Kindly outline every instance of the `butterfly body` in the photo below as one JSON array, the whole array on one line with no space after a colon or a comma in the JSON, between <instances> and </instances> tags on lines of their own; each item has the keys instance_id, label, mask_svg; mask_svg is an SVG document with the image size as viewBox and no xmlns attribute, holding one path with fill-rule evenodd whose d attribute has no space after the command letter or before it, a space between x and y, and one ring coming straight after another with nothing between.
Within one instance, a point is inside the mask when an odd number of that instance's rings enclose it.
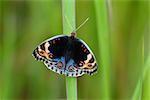
<instances>
[{"instance_id":1,"label":"butterfly body","mask_svg":"<svg viewBox=\"0 0 150 100\"><path fill-rule=\"evenodd\" d=\"M93 74L97 71L97 67L96 60L92 52L89 48L85 42L75 37L73 33L71 36L59 35L51 38L47 40L42 43L33 51L33 55L36 59L41 61L45 64L47 68L57 73L61 74L65 74L66 76L75 77L81 76L84 74L88 74L92 75Z\"/></svg>"}]
</instances>

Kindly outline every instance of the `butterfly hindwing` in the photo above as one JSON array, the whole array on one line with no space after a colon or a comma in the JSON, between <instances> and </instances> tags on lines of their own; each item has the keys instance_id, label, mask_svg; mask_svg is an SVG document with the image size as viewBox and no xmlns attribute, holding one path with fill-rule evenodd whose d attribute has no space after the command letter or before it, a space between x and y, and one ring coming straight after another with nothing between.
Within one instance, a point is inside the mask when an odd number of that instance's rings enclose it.
<instances>
[{"instance_id":1,"label":"butterfly hindwing","mask_svg":"<svg viewBox=\"0 0 150 100\"><path fill-rule=\"evenodd\" d=\"M65 64L64 57L58 59L54 59L51 61L46 60L48 61L44 61L44 63L48 69L52 70L53 71L60 74L64 74L65 72L64 68L65 70L65 65L64 67Z\"/></svg>"}]
</instances>

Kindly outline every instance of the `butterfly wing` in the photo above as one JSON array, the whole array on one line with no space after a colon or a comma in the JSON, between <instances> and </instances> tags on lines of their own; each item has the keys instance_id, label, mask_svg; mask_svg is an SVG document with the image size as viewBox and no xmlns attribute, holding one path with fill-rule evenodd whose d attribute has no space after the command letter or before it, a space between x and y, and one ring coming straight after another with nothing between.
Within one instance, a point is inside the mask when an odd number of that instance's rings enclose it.
<instances>
[{"instance_id":1,"label":"butterfly wing","mask_svg":"<svg viewBox=\"0 0 150 100\"><path fill-rule=\"evenodd\" d=\"M65 72L65 59L64 57L65 53L66 45L68 41L68 36L60 35L58 36L56 36L49 39L40 44L33 52L33 55L36 59L37 60L44 62L44 63L48 69L49 69L55 72L60 74L64 74Z\"/></svg>"},{"instance_id":2,"label":"butterfly wing","mask_svg":"<svg viewBox=\"0 0 150 100\"><path fill-rule=\"evenodd\" d=\"M84 74L90 74L90 75L94 74L97 70L97 65L96 60L94 55L88 46L85 42L81 40L76 38L72 39L73 38L69 37L71 41L66 52L66 56L70 59L67 60L66 58L66 63L67 61L65 71L66 76L76 77L80 76ZM68 52L70 51L69 55L67 54L67 50Z\"/></svg>"},{"instance_id":3,"label":"butterfly wing","mask_svg":"<svg viewBox=\"0 0 150 100\"><path fill-rule=\"evenodd\" d=\"M79 39L66 36L62 35L58 35L60 36L56 36L49 39L40 44L33 52L33 56L38 60L42 61L47 67L49 69L55 72L60 74L64 74L67 76L73 77L77 77L82 75L84 74L88 74L92 75L93 74L97 71L97 67L96 60L92 52L85 42Z\"/></svg>"}]
</instances>

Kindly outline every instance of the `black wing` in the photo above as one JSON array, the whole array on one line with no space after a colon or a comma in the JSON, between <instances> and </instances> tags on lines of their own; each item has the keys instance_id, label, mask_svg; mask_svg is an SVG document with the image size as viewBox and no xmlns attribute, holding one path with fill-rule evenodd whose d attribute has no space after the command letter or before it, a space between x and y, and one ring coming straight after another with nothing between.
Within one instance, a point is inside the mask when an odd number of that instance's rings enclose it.
<instances>
[{"instance_id":1,"label":"black wing","mask_svg":"<svg viewBox=\"0 0 150 100\"><path fill-rule=\"evenodd\" d=\"M36 59L41 61L45 63L44 64L48 67L47 68L55 72L60 74L64 74L65 72L65 59L64 57L65 53L66 45L68 41L68 36L60 35L53 37L47 40L42 43L33 51L33 55Z\"/></svg>"},{"instance_id":2,"label":"black wing","mask_svg":"<svg viewBox=\"0 0 150 100\"><path fill-rule=\"evenodd\" d=\"M71 76L76 77L80 76L84 74L90 74L90 75L94 74L97 70L97 66L95 57L90 49L85 42L79 39L73 37L69 37L67 47L66 54L65 52L66 56L65 54L66 67L65 71L67 76Z\"/></svg>"}]
</instances>

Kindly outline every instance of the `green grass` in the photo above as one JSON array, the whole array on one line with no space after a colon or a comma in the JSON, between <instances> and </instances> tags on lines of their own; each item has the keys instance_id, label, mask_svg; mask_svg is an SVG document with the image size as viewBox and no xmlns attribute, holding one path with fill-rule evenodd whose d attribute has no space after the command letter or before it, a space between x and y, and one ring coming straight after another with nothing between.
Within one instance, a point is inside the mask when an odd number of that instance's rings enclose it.
<instances>
[{"instance_id":1,"label":"green grass","mask_svg":"<svg viewBox=\"0 0 150 100\"><path fill-rule=\"evenodd\" d=\"M75 19L76 18L75 15L75 0L69 0L71 1L67 0L63 0L62 3L62 11L63 15L62 13L63 21L63 34L70 35L71 32L76 28L76 24ZM66 77L66 83L67 99L70 100L77 100L77 78ZM66 16L68 20L71 25L71 27L70 26L67 21L65 17ZM73 29L71 29L72 26Z\"/></svg>"},{"instance_id":2,"label":"green grass","mask_svg":"<svg viewBox=\"0 0 150 100\"><path fill-rule=\"evenodd\" d=\"M107 6L106 0L57 0L32 1L30 0L21 2L17 1L7 1L1 0L0 3L0 64L0 99L4 99L8 100L11 99L31 99L46 99L53 100L66 99L70 100L74 99L89 100L111 100L116 99L120 100L125 99L139 100L137 99L148 100L150 97L150 65L150 57L148 57L149 47L149 24L148 1L141 1L129 0L125 1L119 0L111 0L110 6ZM89 46L97 58L98 64L98 73L91 76L87 75L77 78L64 77L64 75L60 75L46 69L44 63L35 61L31 54L37 45L46 39L62 33L62 25L63 27L63 34L69 35L75 29L76 25L80 24L89 16L89 21L84 26L78 30L77 37L85 41ZM112 11L110 16L108 16L108 10ZM142 48L144 48L144 55L142 55ZM112 22L107 22L109 18ZM75 10L77 10L77 14L75 14ZM144 63L142 62L144 57ZM145 41L143 45L143 40ZM66 15L67 21L65 18Z\"/></svg>"},{"instance_id":3,"label":"green grass","mask_svg":"<svg viewBox=\"0 0 150 100\"><path fill-rule=\"evenodd\" d=\"M100 46L99 55L100 53L99 57L101 58L100 67L102 68L99 68L99 72L101 72L104 78L103 78L102 82L103 82L101 87L100 85L102 92L103 90L102 94L102 98L108 100L110 99L110 85L109 87L110 83L110 67L111 63L110 58L111 57L110 52L110 38L109 34L108 19L107 9L106 2L105 0L95 0L96 13L97 27L98 32L99 48Z\"/></svg>"},{"instance_id":4,"label":"green grass","mask_svg":"<svg viewBox=\"0 0 150 100\"><path fill-rule=\"evenodd\" d=\"M2 80L3 85L2 90L2 99L10 99L11 97L14 93L12 89L14 88L13 85L14 85L13 82L13 70L15 58L14 60L13 57L15 54L16 44L15 46L16 40L16 33L17 35L16 30L17 28L16 27L17 23L16 25L16 14L15 10L12 10L10 14L3 12L4 16L4 19L3 20L5 24L4 25L4 32L5 34L3 36L3 56L2 60L3 66L2 72L4 77L3 78L3 82ZM10 29L7 29L8 28Z\"/></svg>"},{"instance_id":5,"label":"green grass","mask_svg":"<svg viewBox=\"0 0 150 100\"><path fill-rule=\"evenodd\" d=\"M142 87L144 80L146 76L147 74L148 76L148 70L150 70L150 54L147 59L147 60L144 65L144 69L143 69L140 77L137 84L133 94L132 100L138 100L142 99Z\"/></svg>"}]
</instances>

